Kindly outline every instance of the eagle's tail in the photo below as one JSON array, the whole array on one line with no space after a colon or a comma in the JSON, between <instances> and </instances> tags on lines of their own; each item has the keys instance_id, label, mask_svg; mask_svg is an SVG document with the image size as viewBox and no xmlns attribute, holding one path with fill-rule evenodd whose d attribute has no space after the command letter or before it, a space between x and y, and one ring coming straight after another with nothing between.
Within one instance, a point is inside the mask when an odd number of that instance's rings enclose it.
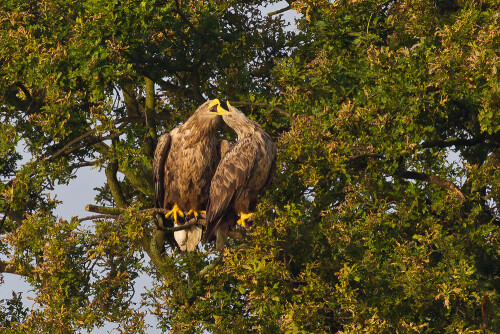
<instances>
[{"instance_id":1,"label":"eagle's tail","mask_svg":"<svg viewBox=\"0 0 500 334\"><path fill-rule=\"evenodd\" d=\"M179 247L182 252L189 252L194 250L197 246L201 239L202 235L202 230L201 226L193 225L187 229L179 231L174 232L174 237ZM175 226L179 226L176 223Z\"/></svg>"}]
</instances>

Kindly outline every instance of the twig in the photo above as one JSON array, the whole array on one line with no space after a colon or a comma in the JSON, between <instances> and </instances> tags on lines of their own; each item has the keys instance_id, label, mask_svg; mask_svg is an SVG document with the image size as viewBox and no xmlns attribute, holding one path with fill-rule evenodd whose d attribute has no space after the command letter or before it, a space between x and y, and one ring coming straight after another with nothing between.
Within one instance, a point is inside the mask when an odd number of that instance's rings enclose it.
<instances>
[{"instance_id":1,"label":"twig","mask_svg":"<svg viewBox=\"0 0 500 334\"><path fill-rule=\"evenodd\" d=\"M50 160L55 158L61 155L67 151L71 146L83 140L92 135L96 130L97 129L93 129L85 133L74 139L68 143L59 150L47 158L47 160Z\"/></svg>"},{"instance_id":2,"label":"twig","mask_svg":"<svg viewBox=\"0 0 500 334\"><path fill-rule=\"evenodd\" d=\"M274 11L271 12L266 15L268 16L273 16L279 14L281 14L291 9L292 9L290 5L287 6L281 9Z\"/></svg>"},{"instance_id":3,"label":"twig","mask_svg":"<svg viewBox=\"0 0 500 334\"><path fill-rule=\"evenodd\" d=\"M250 102L244 101L240 101L236 102L230 101L229 103L236 106L239 105L248 105L253 106L268 107L273 109L279 112L285 116L289 118L290 118L290 114L285 111L284 109L271 105L267 103Z\"/></svg>"},{"instance_id":4,"label":"twig","mask_svg":"<svg viewBox=\"0 0 500 334\"><path fill-rule=\"evenodd\" d=\"M118 215L100 214L102 215L94 215L85 217L78 219L78 222L81 222L89 220L102 219L119 219L120 216Z\"/></svg>"}]
</instances>

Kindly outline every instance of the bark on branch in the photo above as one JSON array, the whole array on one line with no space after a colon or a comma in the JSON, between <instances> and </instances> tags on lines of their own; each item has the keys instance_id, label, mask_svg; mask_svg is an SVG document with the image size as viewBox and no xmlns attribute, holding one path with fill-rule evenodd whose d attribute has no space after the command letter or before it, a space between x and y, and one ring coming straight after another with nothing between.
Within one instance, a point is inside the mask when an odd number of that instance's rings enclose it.
<instances>
[{"instance_id":1,"label":"bark on branch","mask_svg":"<svg viewBox=\"0 0 500 334\"><path fill-rule=\"evenodd\" d=\"M480 144L484 142L485 138L484 136L480 136L471 139L451 138L443 140L437 140L429 141L422 143L422 147L425 148L430 148L434 147L445 148L453 146L474 146Z\"/></svg>"},{"instance_id":2,"label":"bark on branch","mask_svg":"<svg viewBox=\"0 0 500 334\"><path fill-rule=\"evenodd\" d=\"M123 208L128 206L127 202L123 193L119 182L116 175L118 170L118 163L116 160L109 163L105 170L106 177L109 188L114 200L115 200L116 204L119 208Z\"/></svg>"},{"instance_id":3,"label":"bark on branch","mask_svg":"<svg viewBox=\"0 0 500 334\"><path fill-rule=\"evenodd\" d=\"M118 215L100 214L102 215L94 215L85 217L78 219L78 222L89 221L87 220L104 219L119 219L120 216Z\"/></svg>"},{"instance_id":4,"label":"bark on branch","mask_svg":"<svg viewBox=\"0 0 500 334\"><path fill-rule=\"evenodd\" d=\"M85 210L91 212L98 213L101 215L87 216L78 220L81 221L96 219L103 219L107 218L112 219L120 219L122 215L126 210L123 208L110 207L98 206L89 204L85 208ZM187 229L193 225L206 225L205 214L200 213L197 217L193 217L188 220L182 225L175 227L164 227L157 225L156 226L158 230L169 232L173 232ZM135 211L138 213L145 213L153 215L158 213L162 214L166 214L171 210L159 208L151 208Z\"/></svg>"},{"instance_id":5,"label":"bark on branch","mask_svg":"<svg viewBox=\"0 0 500 334\"><path fill-rule=\"evenodd\" d=\"M410 171L404 171L396 176L401 178L417 180L429 183L434 184L442 188L450 190L455 193L458 198L462 201L465 201L466 199L462 192L458 188L455 184L451 182L434 175L430 175L428 174Z\"/></svg>"},{"instance_id":6,"label":"bark on branch","mask_svg":"<svg viewBox=\"0 0 500 334\"><path fill-rule=\"evenodd\" d=\"M267 14L270 17L276 15L281 14L287 11L292 9L293 8L289 5L281 9L274 11L271 12Z\"/></svg>"},{"instance_id":7,"label":"bark on branch","mask_svg":"<svg viewBox=\"0 0 500 334\"><path fill-rule=\"evenodd\" d=\"M88 204L85 208L86 211L102 214L107 215L118 215L122 214L125 210L123 209L112 207L99 206L95 205Z\"/></svg>"}]
</instances>

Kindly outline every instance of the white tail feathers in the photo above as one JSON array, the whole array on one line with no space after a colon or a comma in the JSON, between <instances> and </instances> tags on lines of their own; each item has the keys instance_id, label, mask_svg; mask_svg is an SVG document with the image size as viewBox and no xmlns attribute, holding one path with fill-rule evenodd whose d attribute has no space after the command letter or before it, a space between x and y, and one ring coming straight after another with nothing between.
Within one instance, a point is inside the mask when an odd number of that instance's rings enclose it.
<instances>
[{"instance_id":1,"label":"white tail feathers","mask_svg":"<svg viewBox=\"0 0 500 334\"><path fill-rule=\"evenodd\" d=\"M201 239L202 235L202 230L201 226L194 225L187 229L174 232L174 237L182 252L188 251L187 252L193 251L197 246ZM179 226L178 224L174 224L174 226Z\"/></svg>"}]
</instances>

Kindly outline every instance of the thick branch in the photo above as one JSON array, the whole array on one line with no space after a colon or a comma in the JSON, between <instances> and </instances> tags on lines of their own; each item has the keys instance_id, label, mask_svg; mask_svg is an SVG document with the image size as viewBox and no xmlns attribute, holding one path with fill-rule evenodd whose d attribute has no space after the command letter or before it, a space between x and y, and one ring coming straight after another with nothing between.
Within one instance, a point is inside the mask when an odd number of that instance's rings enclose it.
<instances>
[{"instance_id":1,"label":"thick branch","mask_svg":"<svg viewBox=\"0 0 500 334\"><path fill-rule=\"evenodd\" d=\"M146 87L145 94L146 92L145 101L145 108L146 124L148 131L146 136L144 140L143 151L147 157L153 158L155 148L155 144L157 140L156 135L156 129L155 118L153 117L155 106L155 93L154 82L149 78L145 76Z\"/></svg>"},{"instance_id":2,"label":"thick branch","mask_svg":"<svg viewBox=\"0 0 500 334\"><path fill-rule=\"evenodd\" d=\"M153 180L152 174L152 170L143 164L142 166L142 170L134 169L128 169L122 164L119 169L132 184L141 192L146 195L151 196L154 194L154 189L152 180Z\"/></svg>"},{"instance_id":3,"label":"thick branch","mask_svg":"<svg viewBox=\"0 0 500 334\"><path fill-rule=\"evenodd\" d=\"M450 190L455 193L458 198L462 201L465 201L466 199L462 192L458 188L455 184L449 181L443 179L437 176L428 174L410 171L404 171L396 176L406 179L412 179L421 181L434 184L443 188Z\"/></svg>"},{"instance_id":4,"label":"thick branch","mask_svg":"<svg viewBox=\"0 0 500 334\"><path fill-rule=\"evenodd\" d=\"M114 200L115 200L116 204L119 208L124 208L128 206L128 204L122 191L121 187L117 178L116 174L118 170L118 161L114 161L109 163L105 170L107 181L109 188Z\"/></svg>"},{"instance_id":5,"label":"thick branch","mask_svg":"<svg viewBox=\"0 0 500 334\"><path fill-rule=\"evenodd\" d=\"M101 214L99 215L91 216L83 218L79 221L108 218L115 219L119 219L121 215L125 212L125 208L120 208L99 206L88 204L85 208L86 211L93 212ZM184 224L180 226L170 228L168 227L157 226L158 229L162 231L173 232L183 230L188 228L193 225L206 225L205 214L201 213L197 216L190 219ZM148 213L152 215L159 213L166 214L171 210L159 208L150 208L148 209L138 210L137 213Z\"/></svg>"},{"instance_id":6,"label":"thick branch","mask_svg":"<svg viewBox=\"0 0 500 334\"><path fill-rule=\"evenodd\" d=\"M109 207L99 206L88 204L85 208L86 211L102 214L107 215L118 215L122 214L125 210L126 209L122 209L113 207Z\"/></svg>"}]
</instances>

